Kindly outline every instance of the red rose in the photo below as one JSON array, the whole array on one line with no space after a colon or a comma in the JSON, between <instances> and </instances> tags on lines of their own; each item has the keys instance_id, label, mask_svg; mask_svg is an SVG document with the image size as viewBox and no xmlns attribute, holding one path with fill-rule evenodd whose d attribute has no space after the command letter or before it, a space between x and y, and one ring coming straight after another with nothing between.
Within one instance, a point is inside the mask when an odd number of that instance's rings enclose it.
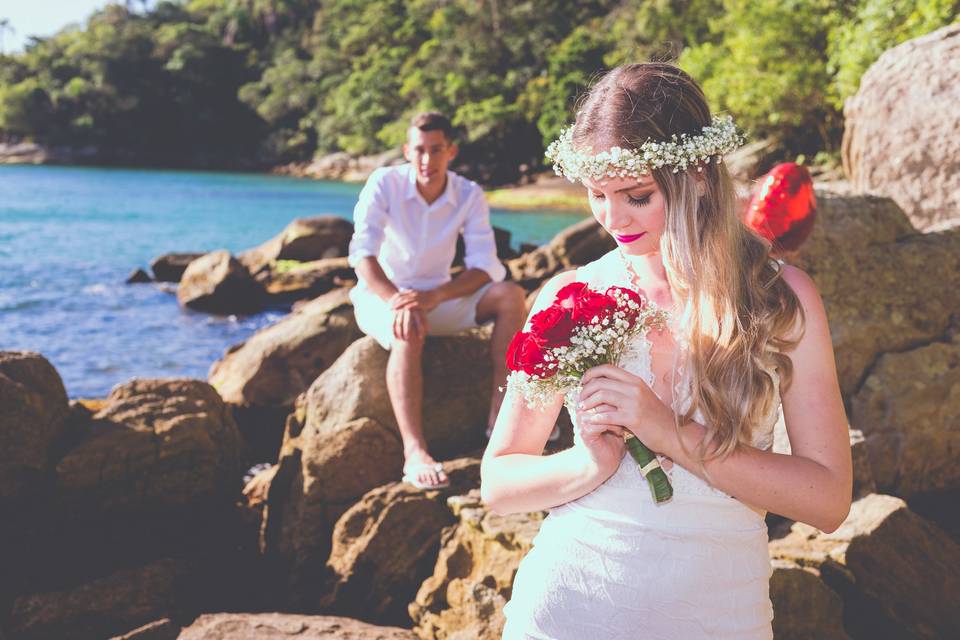
<instances>
[{"instance_id":1,"label":"red rose","mask_svg":"<svg viewBox=\"0 0 960 640\"><path fill-rule=\"evenodd\" d=\"M559 290L553 304L560 306L566 309L573 309L576 300L587 287L586 283L580 282L572 282Z\"/></svg>"},{"instance_id":2,"label":"red rose","mask_svg":"<svg viewBox=\"0 0 960 640\"><path fill-rule=\"evenodd\" d=\"M590 322L595 317L602 318L613 312L617 308L617 303L615 299L602 293L585 288L575 300L571 314L573 321L578 324L582 324Z\"/></svg>"},{"instance_id":3,"label":"red rose","mask_svg":"<svg viewBox=\"0 0 960 640\"><path fill-rule=\"evenodd\" d=\"M615 300L604 294L591 290L584 282L574 282L567 285L558 291L554 305L570 310L572 320L576 324L586 324L594 317L603 317L614 310L617 305Z\"/></svg>"},{"instance_id":4,"label":"red rose","mask_svg":"<svg viewBox=\"0 0 960 640\"><path fill-rule=\"evenodd\" d=\"M543 374L542 367L544 360L544 353L540 343L534 334L521 331L516 334L507 349L506 354L506 363L508 368L513 371L519 370L529 374Z\"/></svg>"},{"instance_id":5,"label":"red rose","mask_svg":"<svg viewBox=\"0 0 960 640\"><path fill-rule=\"evenodd\" d=\"M570 338L576 325L572 319L570 310L555 303L531 317L531 332L537 336L544 349L560 346L566 346L570 344Z\"/></svg>"}]
</instances>

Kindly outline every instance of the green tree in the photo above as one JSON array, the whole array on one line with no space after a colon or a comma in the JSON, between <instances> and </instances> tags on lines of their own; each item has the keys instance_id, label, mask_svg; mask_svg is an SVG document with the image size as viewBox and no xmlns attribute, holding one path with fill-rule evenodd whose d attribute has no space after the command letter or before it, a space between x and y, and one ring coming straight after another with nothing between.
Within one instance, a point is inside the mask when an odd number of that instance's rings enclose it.
<instances>
[{"instance_id":1,"label":"green tree","mask_svg":"<svg viewBox=\"0 0 960 640\"><path fill-rule=\"evenodd\" d=\"M905 41L925 34L952 23L960 18L960 3L956 0L861 0L851 18L838 24L831 35L828 51L829 62L828 68L833 77L831 97L835 108L842 109L844 100L857 92L861 77L883 52Z\"/></svg>"},{"instance_id":2,"label":"green tree","mask_svg":"<svg viewBox=\"0 0 960 640\"><path fill-rule=\"evenodd\" d=\"M714 108L731 112L753 135L773 138L785 148L810 153L835 147L842 124L841 116L829 96L831 82L826 55L829 34L842 13L843 0L724 0L722 14L710 21L711 37L702 43L687 49L680 55L680 64L701 83Z\"/></svg>"}]
</instances>

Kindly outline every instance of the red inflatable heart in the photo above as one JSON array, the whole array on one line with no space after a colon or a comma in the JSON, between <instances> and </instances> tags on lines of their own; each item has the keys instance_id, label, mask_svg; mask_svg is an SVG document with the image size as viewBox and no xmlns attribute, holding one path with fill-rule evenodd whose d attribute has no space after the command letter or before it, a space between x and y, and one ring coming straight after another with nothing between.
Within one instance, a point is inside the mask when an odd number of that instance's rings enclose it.
<instances>
[{"instance_id":1,"label":"red inflatable heart","mask_svg":"<svg viewBox=\"0 0 960 640\"><path fill-rule=\"evenodd\" d=\"M816 203L812 179L809 172L804 166L793 163L783 163L776 166L760 180L759 186L751 200L746 213L745 222L753 230L773 243L775 251L794 251L800 247L812 230L816 214Z\"/></svg>"}]
</instances>

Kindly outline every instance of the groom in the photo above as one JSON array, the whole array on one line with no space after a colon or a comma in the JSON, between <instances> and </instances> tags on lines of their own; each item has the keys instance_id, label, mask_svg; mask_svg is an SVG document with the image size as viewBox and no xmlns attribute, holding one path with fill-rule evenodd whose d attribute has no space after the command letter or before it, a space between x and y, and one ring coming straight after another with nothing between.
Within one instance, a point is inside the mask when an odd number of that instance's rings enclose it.
<instances>
[{"instance_id":1,"label":"groom","mask_svg":"<svg viewBox=\"0 0 960 640\"><path fill-rule=\"evenodd\" d=\"M492 428L504 394L499 390L506 377L505 350L525 319L524 292L517 284L503 282L506 271L498 259L487 205L481 187L447 169L458 150L450 121L440 113L423 113L412 118L403 151L408 164L375 170L364 186L354 211L355 230L349 248L349 262L355 269L360 283L350 293L359 327L390 352L386 373L387 388L404 446L404 480L422 489L447 486L449 478L428 451L422 432L422 352L426 335L450 335L494 320L490 354L493 362L493 394L487 426ZM449 274L460 232L466 245L465 270L452 280Z\"/></svg>"}]
</instances>

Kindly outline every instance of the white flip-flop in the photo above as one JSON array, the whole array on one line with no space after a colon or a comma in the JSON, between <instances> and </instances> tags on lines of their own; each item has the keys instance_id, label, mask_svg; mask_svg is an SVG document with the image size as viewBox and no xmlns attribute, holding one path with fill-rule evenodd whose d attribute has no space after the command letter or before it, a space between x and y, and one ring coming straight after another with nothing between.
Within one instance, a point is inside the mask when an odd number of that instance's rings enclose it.
<instances>
[{"instance_id":1,"label":"white flip-flop","mask_svg":"<svg viewBox=\"0 0 960 640\"><path fill-rule=\"evenodd\" d=\"M449 478L437 484L428 484L420 482L417 478L421 471L426 470L431 470L438 473L443 472L443 464L438 462L436 463L418 463L406 465L403 470L404 475L401 480L408 483L421 490L441 489L449 486Z\"/></svg>"}]
</instances>

